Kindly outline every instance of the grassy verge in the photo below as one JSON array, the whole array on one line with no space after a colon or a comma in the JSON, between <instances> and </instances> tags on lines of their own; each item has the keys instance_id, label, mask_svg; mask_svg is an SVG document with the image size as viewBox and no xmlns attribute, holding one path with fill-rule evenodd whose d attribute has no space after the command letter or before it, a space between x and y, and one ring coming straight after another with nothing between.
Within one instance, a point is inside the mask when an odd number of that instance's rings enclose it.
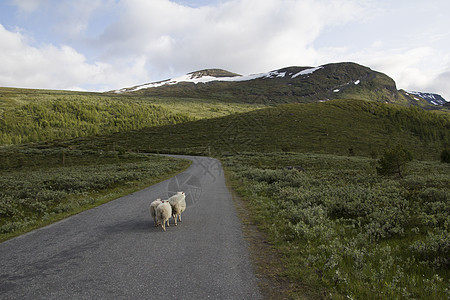
<instances>
[{"instance_id":1,"label":"grassy verge","mask_svg":"<svg viewBox=\"0 0 450 300\"><path fill-rule=\"evenodd\" d=\"M169 178L185 169L190 165L190 161L152 155L128 153L83 151L77 151L50 149L41 150L28 148L19 150L5 149L0 153L3 163L0 168L0 242L26 232L46 225L136 191Z\"/></svg>"},{"instance_id":2,"label":"grassy verge","mask_svg":"<svg viewBox=\"0 0 450 300\"><path fill-rule=\"evenodd\" d=\"M259 286L264 299L290 299L293 294L296 299L320 299L324 297L326 290L325 288L316 286L309 286L305 284L291 279L283 275L284 265L282 259L283 253L273 245L268 233L260 229L261 224L261 220L258 221L251 202L241 196L236 191L240 189L240 185L238 181L232 179L232 172L225 169L225 175L227 184L232 194L234 203L243 226L243 230L244 238L248 244L255 274L258 279Z\"/></svg>"},{"instance_id":3,"label":"grassy verge","mask_svg":"<svg viewBox=\"0 0 450 300\"><path fill-rule=\"evenodd\" d=\"M244 203L247 219L255 223L264 234L263 239L250 239L261 246L268 242L272 248L268 251L276 254L274 259L256 261L261 276L282 284L283 289L289 298L298 299L330 298L335 299L389 298L394 299L420 299L429 298L444 299L449 297L450 269L450 230L449 201L450 165L441 163L412 161L404 179L378 176L375 169L376 161L368 158L313 154L272 153L268 154L235 155L222 160L233 188ZM285 166L302 166L306 171L287 170ZM256 246L255 257L263 247ZM280 264L270 265L278 260Z\"/></svg>"}]
</instances>

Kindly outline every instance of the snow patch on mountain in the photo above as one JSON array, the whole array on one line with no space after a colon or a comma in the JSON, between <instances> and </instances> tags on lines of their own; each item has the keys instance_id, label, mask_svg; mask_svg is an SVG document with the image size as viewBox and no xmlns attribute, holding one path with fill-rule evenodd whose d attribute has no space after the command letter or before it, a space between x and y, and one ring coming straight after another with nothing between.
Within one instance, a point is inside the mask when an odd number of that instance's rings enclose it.
<instances>
[{"instance_id":1,"label":"snow patch on mountain","mask_svg":"<svg viewBox=\"0 0 450 300\"><path fill-rule=\"evenodd\" d=\"M115 91L116 93L131 92L137 91L142 89L153 88L162 86L167 85L174 85L183 82L190 82L195 84L202 83L206 83L214 81L231 81L235 82L242 81L246 81L264 77L268 78L279 77L284 77L284 74L280 73L271 72L267 73L255 74L243 76L224 77L204 76L199 77L195 75L191 74L184 75L179 77L162 81L141 85L131 88L126 88Z\"/></svg>"},{"instance_id":2,"label":"snow patch on mountain","mask_svg":"<svg viewBox=\"0 0 450 300\"><path fill-rule=\"evenodd\" d=\"M283 78L285 77L287 72L272 71L270 72L266 75L263 77L268 78Z\"/></svg>"},{"instance_id":3,"label":"snow patch on mountain","mask_svg":"<svg viewBox=\"0 0 450 300\"><path fill-rule=\"evenodd\" d=\"M313 73L318 70L323 68L323 66L319 66L319 67L312 68L303 70L297 73L291 77L292 79L297 77L299 76L308 75Z\"/></svg>"},{"instance_id":4,"label":"snow patch on mountain","mask_svg":"<svg viewBox=\"0 0 450 300\"><path fill-rule=\"evenodd\" d=\"M142 89L153 88L162 86L167 85L174 85L183 82L188 82L196 84L201 83L206 83L215 81L236 82L244 81L248 81L261 78L262 79L283 78L287 76L287 72L282 72L277 70L268 72L248 75L242 75L227 77L219 77L204 75L200 75L196 72L191 73L175 78L152 83L145 84L137 86L130 88L125 88L114 91L116 93L132 92L137 91ZM293 79L297 77L311 74L318 70L323 68L323 66L318 67L306 69L293 75L290 72L289 76Z\"/></svg>"}]
</instances>

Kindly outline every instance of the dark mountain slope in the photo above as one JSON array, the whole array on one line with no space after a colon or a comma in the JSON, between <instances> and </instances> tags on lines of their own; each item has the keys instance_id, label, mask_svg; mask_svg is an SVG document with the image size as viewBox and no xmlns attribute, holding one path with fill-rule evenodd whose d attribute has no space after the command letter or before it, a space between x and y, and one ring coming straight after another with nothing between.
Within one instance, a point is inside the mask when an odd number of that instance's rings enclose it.
<instances>
[{"instance_id":1,"label":"dark mountain slope","mask_svg":"<svg viewBox=\"0 0 450 300\"><path fill-rule=\"evenodd\" d=\"M243 78L239 80L225 81L218 77L216 81L200 82L196 83L183 81L169 84L139 90L132 92L140 95L151 96L180 97L211 98L224 101L254 103L274 104L289 103L307 103L325 100L348 98L405 104L406 100L399 95L394 81L386 75L355 63L334 63L315 68L307 67L287 67L247 79ZM204 70L199 73L211 74Z\"/></svg>"}]
</instances>

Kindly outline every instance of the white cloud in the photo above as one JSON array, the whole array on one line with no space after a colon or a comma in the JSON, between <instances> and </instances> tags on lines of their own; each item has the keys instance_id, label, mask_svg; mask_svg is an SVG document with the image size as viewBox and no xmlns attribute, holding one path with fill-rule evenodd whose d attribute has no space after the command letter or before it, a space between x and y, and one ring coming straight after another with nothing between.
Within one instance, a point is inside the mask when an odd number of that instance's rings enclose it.
<instances>
[{"instance_id":1,"label":"white cloud","mask_svg":"<svg viewBox=\"0 0 450 300\"><path fill-rule=\"evenodd\" d=\"M105 49L105 59L120 60L125 55L146 57L148 70L154 75L155 79L179 74L201 68L212 67L220 67L243 73L258 72L293 64L310 64L319 60L312 44L323 28L344 23L356 19L365 8L353 1L339 0L322 1L268 0L238 0L228 1L216 6L192 8L176 4L167 0L131 0L122 4L124 12L121 19L107 29L98 39L96 45Z\"/></svg>"},{"instance_id":2,"label":"white cloud","mask_svg":"<svg viewBox=\"0 0 450 300\"><path fill-rule=\"evenodd\" d=\"M383 49L375 48L369 48L353 54L357 62L371 67L371 68L384 73L391 77L395 80L398 89L412 90L417 91L440 93L446 99L450 100L450 89L444 79L450 70L450 57L440 51L428 46L414 48ZM348 52L344 55L348 56Z\"/></svg>"},{"instance_id":3,"label":"white cloud","mask_svg":"<svg viewBox=\"0 0 450 300\"><path fill-rule=\"evenodd\" d=\"M147 75L143 67L142 60L137 60L128 67L120 70L109 64L96 62L92 64L87 63L85 57L69 46L64 45L57 47L53 45L44 45L40 47L34 47L27 44L27 40L21 33L8 31L0 23L0 40L2 40L0 47L0 81L0 86L10 86L36 88L67 89L83 89L83 86L90 85L102 85L106 89L111 89L123 84L132 84L137 80Z\"/></svg>"},{"instance_id":4,"label":"white cloud","mask_svg":"<svg viewBox=\"0 0 450 300\"><path fill-rule=\"evenodd\" d=\"M79 35L83 35L86 31L96 11L100 9L105 10L112 4L104 0L79 0L75 1L58 1L55 7L58 18L55 28L56 31L65 36L65 39L72 38L76 39Z\"/></svg>"},{"instance_id":5,"label":"white cloud","mask_svg":"<svg viewBox=\"0 0 450 300\"><path fill-rule=\"evenodd\" d=\"M403 48L399 49L375 51L371 50L361 55L360 59L370 65L377 69L387 73L399 80L398 85L409 86L415 81L417 82L423 82L426 78L420 78L420 74L415 74L418 65L427 57L433 55L433 49L429 47L418 47L420 48L407 49ZM423 73L424 77L425 73Z\"/></svg>"},{"instance_id":6,"label":"white cloud","mask_svg":"<svg viewBox=\"0 0 450 300\"><path fill-rule=\"evenodd\" d=\"M45 13L48 27L38 34L37 29L23 28L26 35L0 28L0 57L5 64L0 65L0 85L6 85L61 88L65 89L76 86L94 90L119 88L178 76L203 68L222 68L242 74L257 73L293 65L314 66L332 62L353 61L385 73L394 78L399 88L439 92L450 100L446 82L450 66L448 35L444 30L448 17L436 15L427 19L413 20L409 17L423 5L420 1L402 2L359 0L219 0L210 5L211 1L129 0L125 1L107 0L10 0L23 12L29 13L30 17ZM431 0L435 5L426 5L428 14L435 13L438 1ZM60 40L46 36L56 32ZM428 21L437 26L426 29ZM38 39L43 37L47 42L43 46Z\"/></svg>"},{"instance_id":7,"label":"white cloud","mask_svg":"<svg viewBox=\"0 0 450 300\"><path fill-rule=\"evenodd\" d=\"M437 75L428 85L426 90L424 91L428 91L440 94L448 101L450 101L450 84L449 86L450 78L450 66L447 66L447 70Z\"/></svg>"},{"instance_id":8,"label":"white cloud","mask_svg":"<svg viewBox=\"0 0 450 300\"><path fill-rule=\"evenodd\" d=\"M43 4L48 2L48 0L10 0L10 3L17 6L18 7L20 12L24 14L29 14L33 12L39 8L39 6Z\"/></svg>"}]
</instances>

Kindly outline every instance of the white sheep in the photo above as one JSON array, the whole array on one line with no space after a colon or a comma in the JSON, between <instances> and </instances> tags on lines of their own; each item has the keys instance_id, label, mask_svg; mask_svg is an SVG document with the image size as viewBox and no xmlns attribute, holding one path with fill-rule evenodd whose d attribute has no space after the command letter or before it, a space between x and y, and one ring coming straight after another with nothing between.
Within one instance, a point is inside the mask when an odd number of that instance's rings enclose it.
<instances>
[{"instance_id":1,"label":"white sheep","mask_svg":"<svg viewBox=\"0 0 450 300\"><path fill-rule=\"evenodd\" d=\"M178 192L178 193L169 198L168 200L172 208L172 214L175 224L176 227L177 225L177 216L180 223L181 221L181 213L185 211L186 207L185 194L184 192Z\"/></svg>"},{"instance_id":2,"label":"white sheep","mask_svg":"<svg viewBox=\"0 0 450 300\"><path fill-rule=\"evenodd\" d=\"M172 214L172 210L171 205L170 205L168 200L161 200L162 203L158 205L156 209L156 214L157 222L159 225L160 223L163 230L166 231L165 225L170 226L169 221L170 218Z\"/></svg>"},{"instance_id":3,"label":"white sheep","mask_svg":"<svg viewBox=\"0 0 450 300\"><path fill-rule=\"evenodd\" d=\"M156 209L158 205L162 203L160 198L158 198L151 203L150 208L150 213L153 219L155 227L159 225L157 222L156 217Z\"/></svg>"}]
</instances>

